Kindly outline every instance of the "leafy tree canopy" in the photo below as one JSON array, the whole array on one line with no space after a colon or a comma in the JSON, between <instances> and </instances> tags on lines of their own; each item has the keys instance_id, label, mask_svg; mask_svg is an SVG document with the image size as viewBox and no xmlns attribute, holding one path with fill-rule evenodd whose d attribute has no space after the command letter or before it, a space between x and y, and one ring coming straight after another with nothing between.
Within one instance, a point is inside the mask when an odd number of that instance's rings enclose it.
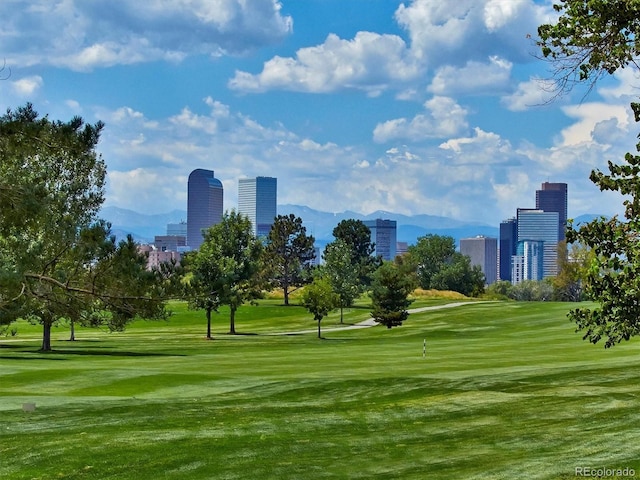
<instances>
[{"instance_id":1,"label":"leafy tree canopy","mask_svg":"<svg viewBox=\"0 0 640 480\"><path fill-rule=\"evenodd\" d=\"M122 329L127 322L139 315L149 318L162 318L166 316L161 289L155 282L154 272L146 271L146 261L131 238L117 244L111 235L109 225L95 218L102 203L106 169L103 160L95 151L103 126L101 122L89 126L78 116L66 123L39 116L31 104L13 111L9 110L0 119L0 324L7 324L19 318L30 318L43 324L42 350L51 350L50 334L52 324L63 318L76 318L92 324L106 322L111 329Z\"/></svg>"},{"instance_id":2,"label":"leafy tree canopy","mask_svg":"<svg viewBox=\"0 0 640 480\"><path fill-rule=\"evenodd\" d=\"M425 289L432 288L432 279L450 260L456 252L455 241L453 237L447 236L433 235L429 234L419 238L416 244L408 247L408 263L412 264L417 275L420 286Z\"/></svg>"},{"instance_id":3,"label":"leafy tree canopy","mask_svg":"<svg viewBox=\"0 0 640 480\"><path fill-rule=\"evenodd\" d=\"M333 235L336 239L340 239L348 246L351 253L352 263L358 264L372 255L375 249L375 244L371 242L371 231L361 220L347 219L340 222L333 230Z\"/></svg>"},{"instance_id":4,"label":"leafy tree canopy","mask_svg":"<svg viewBox=\"0 0 640 480\"><path fill-rule=\"evenodd\" d=\"M217 310L220 305L228 305L230 309L230 333L235 335L235 313L240 306L246 302L258 298L261 294L259 278L263 248L261 243L253 234L251 223L248 217L233 211L224 213L221 222L204 231L204 240L197 253L189 258L187 266L191 274L190 281L191 305L206 310L208 323L208 335L210 339L210 313Z\"/></svg>"},{"instance_id":5,"label":"leafy tree canopy","mask_svg":"<svg viewBox=\"0 0 640 480\"><path fill-rule=\"evenodd\" d=\"M338 305L339 299L338 295L334 292L328 279L323 277L316 277L311 284L306 286L303 293L302 300L304 307L314 316L314 320L317 321L318 329L318 338L322 338L321 331L321 321L326 316Z\"/></svg>"},{"instance_id":6,"label":"leafy tree canopy","mask_svg":"<svg viewBox=\"0 0 640 480\"><path fill-rule=\"evenodd\" d=\"M476 265L471 265L469 257L458 252L454 252L451 256L431 278L431 288L439 290L449 290L461 293L467 296L478 296L484 292L485 277L480 267Z\"/></svg>"},{"instance_id":7,"label":"leafy tree canopy","mask_svg":"<svg viewBox=\"0 0 640 480\"><path fill-rule=\"evenodd\" d=\"M588 297L599 302L600 306L596 308L578 308L571 311L570 316L576 323L579 331L585 331L584 338L595 344L605 338L605 347L610 347L640 333L640 156L628 153L625 158L625 164L619 165L609 162L609 174L595 170L591 175L591 180L603 190L617 191L626 196L625 205L624 221L616 217L609 219L601 218L580 226L577 230L570 226L567 233L567 241L580 243L590 249L593 254L586 276L585 290ZM640 105L633 104L636 120L640 120ZM640 143L636 147L640 153Z\"/></svg>"},{"instance_id":8,"label":"leafy tree canopy","mask_svg":"<svg viewBox=\"0 0 640 480\"><path fill-rule=\"evenodd\" d=\"M362 292L363 286L360 280L360 270L359 265L354 265L351 261L351 253L346 243L341 239L337 239L327 245L323 254L324 264L320 270L320 274L326 277L337 295L339 299L338 305L340 309L340 322L343 323L343 309L351 307L356 299Z\"/></svg>"},{"instance_id":9,"label":"leafy tree canopy","mask_svg":"<svg viewBox=\"0 0 640 480\"><path fill-rule=\"evenodd\" d=\"M537 43L541 50L543 57L551 61L554 67L558 87L561 93L571 89L578 82L590 82L591 87L601 77L631 64L637 66L639 48L637 41L640 30L640 2L636 0L561 0L553 6L560 15L557 23L539 25Z\"/></svg>"},{"instance_id":10,"label":"leafy tree canopy","mask_svg":"<svg viewBox=\"0 0 640 480\"><path fill-rule=\"evenodd\" d=\"M602 190L616 191L626 196L624 221L617 217L597 219L576 229L570 224L567 233L567 243L580 243L590 249L593 255L585 281L585 294L600 305L595 308L576 308L568 314L591 343L605 342L607 348L640 333L640 242L640 156L627 153L622 164L608 163L609 174L598 170L592 171L590 178ZM543 56L554 62L560 89L568 90L577 82L591 82L591 86L604 75L629 66L638 68L638 46L636 42L640 31L640 0L562 0L554 6L560 15L557 23L539 26L540 46ZM640 120L640 104L632 103L636 121ZM640 143L635 150L640 151Z\"/></svg>"}]
</instances>

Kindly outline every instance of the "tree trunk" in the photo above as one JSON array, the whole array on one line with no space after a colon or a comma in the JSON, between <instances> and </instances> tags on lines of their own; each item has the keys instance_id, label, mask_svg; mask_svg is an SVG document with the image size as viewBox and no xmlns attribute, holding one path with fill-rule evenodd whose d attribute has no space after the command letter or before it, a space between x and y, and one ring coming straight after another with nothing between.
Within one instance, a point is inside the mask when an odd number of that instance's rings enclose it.
<instances>
[{"instance_id":1,"label":"tree trunk","mask_svg":"<svg viewBox=\"0 0 640 480\"><path fill-rule=\"evenodd\" d=\"M207 327L207 336L206 338L210 340L211 338L211 309L206 309Z\"/></svg>"},{"instance_id":2,"label":"tree trunk","mask_svg":"<svg viewBox=\"0 0 640 480\"><path fill-rule=\"evenodd\" d=\"M42 342L41 351L46 352L51 351L51 334L52 322L49 320L43 320L43 337Z\"/></svg>"},{"instance_id":3,"label":"tree trunk","mask_svg":"<svg viewBox=\"0 0 640 480\"><path fill-rule=\"evenodd\" d=\"M318 338L321 339L322 339L321 332L321 320L322 319L318 320Z\"/></svg>"},{"instance_id":4,"label":"tree trunk","mask_svg":"<svg viewBox=\"0 0 640 480\"><path fill-rule=\"evenodd\" d=\"M236 309L232 307L230 310L230 331L229 333L234 335L236 334L235 327L235 311Z\"/></svg>"},{"instance_id":5,"label":"tree trunk","mask_svg":"<svg viewBox=\"0 0 640 480\"><path fill-rule=\"evenodd\" d=\"M70 324L70 336L69 341L75 341L75 323L74 319L71 319Z\"/></svg>"},{"instance_id":6,"label":"tree trunk","mask_svg":"<svg viewBox=\"0 0 640 480\"><path fill-rule=\"evenodd\" d=\"M284 299L284 305L287 306L289 305L289 289L287 284L286 283L283 287Z\"/></svg>"}]
</instances>

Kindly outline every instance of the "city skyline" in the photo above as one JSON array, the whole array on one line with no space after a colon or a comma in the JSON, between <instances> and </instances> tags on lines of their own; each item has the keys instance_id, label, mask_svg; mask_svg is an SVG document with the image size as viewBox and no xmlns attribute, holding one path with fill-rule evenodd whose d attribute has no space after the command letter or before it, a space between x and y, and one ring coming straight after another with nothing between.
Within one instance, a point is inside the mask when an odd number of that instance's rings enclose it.
<instances>
[{"instance_id":1,"label":"city skyline","mask_svg":"<svg viewBox=\"0 0 640 480\"><path fill-rule=\"evenodd\" d=\"M571 185L568 216L623 213L621 196L601 191L588 180L591 169L607 170L607 161L621 162L626 152L635 150L638 128L628 104L636 100L639 78L632 68L601 80L589 94L583 87L556 99L548 89L549 65L540 60L535 41L537 26L555 19L551 0L459 0L445 8L436 0L365 2L354 0L246 0L220 0L214 9L206 2L162 2L149 6L132 2L20 0L0 3L5 33L0 40L5 67L0 76L0 109L16 108L30 101L40 113L63 121L80 114L87 122L104 121L106 125L98 148L108 167L105 205L158 214L188 207L184 186L192 169L213 168L224 189L224 204L237 205L237 180L247 176L278 176L281 204L295 204L330 212L350 210L366 214L382 209L406 215L428 214L493 225L510 216L517 206L531 205L529 193L549 179Z\"/></svg>"}]
</instances>

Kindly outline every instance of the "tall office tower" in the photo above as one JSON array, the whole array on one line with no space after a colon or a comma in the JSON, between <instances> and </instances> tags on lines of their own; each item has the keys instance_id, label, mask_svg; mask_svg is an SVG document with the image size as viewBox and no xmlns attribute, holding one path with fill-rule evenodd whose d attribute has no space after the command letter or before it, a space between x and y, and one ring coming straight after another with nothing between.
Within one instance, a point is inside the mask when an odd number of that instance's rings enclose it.
<instances>
[{"instance_id":1,"label":"tall office tower","mask_svg":"<svg viewBox=\"0 0 640 480\"><path fill-rule=\"evenodd\" d=\"M516 255L512 256L512 275L513 283L517 284L525 280L541 280L543 277L543 248L544 242L540 241L533 241L525 240L518 243Z\"/></svg>"},{"instance_id":2,"label":"tall office tower","mask_svg":"<svg viewBox=\"0 0 640 480\"><path fill-rule=\"evenodd\" d=\"M203 230L204 230L220 222L223 215L223 187L221 182L214 177L214 172L210 170L196 169L189 174L188 184L187 227L187 245L193 250L197 250L203 242Z\"/></svg>"},{"instance_id":3,"label":"tall office tower","mask_svg":"<svg viewBox=\"0 0 640 480\"><path fill-rule=\"evenodd\" d=\"M499 258L499 279L501 280L512 281L512 257L516 254L517 240L517 219L513 218L501 222L500 227Z\"/></svg>"},{"instance_id":4,"label":"tall office tower","mask_svg":"<svg viewBox=\"0 0 640 480\"><path fill-rule=\"evenodd\" d=\"M397 233L397 225L396 221L390 220L377 219L362 222L371 230L371 242L376 244L373 254L377 256L381 256L384 260L392 260L396 257Z\"/></svg>"},{"instance_id":5,"label":"tall office tower","mask_svg":"<svg viewBox=\"0 0 640 480\"><path fill-rule=\"evenodd\" d=\"M529 241L543 241L543 278L551 277L557 275L558 269L557 261L558 257L557 251L559 230L558 229L559 216L558 212L547 212L537 209L529 209L517 208L517 222L518 242Z\"/></svg>"},{"instance_id":6,"label":"tall office tower","mask_svg":"<svg viewBox=\"0 0 640 480\"><path fill-rule=\"evenodd\" d=\"M238 200L238 212L246 216L250 219L253 229L254 234L258 237L267 237L277 214L277 179L272 177L256 177L256 178L239 179Z\"/></svg>"},{"instance_id":7,"label":"tall office tower","mask_svg":"<svg viewBox=\"0 0 640 480\"><path fill-rule=\"evenodd\" d=\"M471 265L476 265L480 267L485 276L485 283L488 285L495 283L497 279L497 266L498 262L497 253L497 238L478 236L474 238L466 238L460 239L460 253L469 256L471 260Z\"/></svg>"},{"instance_id":8,"label":"tall office tower","mask_svg":"<svg viewBox=\"0 0 640 480\"><path fill-rule=\"evenodd\" d=\"M565 240L565 232L567 220L568 187L566 183L557 183L543 182L540 190L536 190L536 208L545 212L557 212L559 216L558 233L559 242Z\"/></svg>"}]
</instances>

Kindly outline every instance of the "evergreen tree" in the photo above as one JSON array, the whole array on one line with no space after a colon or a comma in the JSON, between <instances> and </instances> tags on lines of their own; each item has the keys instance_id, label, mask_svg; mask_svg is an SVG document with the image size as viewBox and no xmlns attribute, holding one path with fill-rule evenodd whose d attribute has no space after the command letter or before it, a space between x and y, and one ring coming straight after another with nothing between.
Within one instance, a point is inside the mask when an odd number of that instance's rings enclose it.
<instances>
[{"instance_id":1,"label":"evergreen tree","mask_svg":"<svg viewBox=\"0 0 640 480\"><path fill-rule=\"evenodd\" d=\"M372 310L372 317L378 322L384 325L388 328L395 326L400 326L409 316L408 308L413 301L407 298L413 289L413 283L411 278L403 274L402 270L398 266L391 262L384 262L382 266L374 273L371 288Z\"/></svg>"},{"instance_id":2,"label":"evergreen tree","mask_svg":"<svg viewBox=\"0 0 640 480\"><path fill-rule=\"evenodd\" d=\"M306 234L306 230L300 217L291 214L287 216L277 215L268 236L265 253L265 266L267 270L266 274L276 286L282 288L284 296L284 304L289 306L289 294L294 290L311 281L311 263L315 258L314 237Z\"/></svg>"},{"instance_id":3,"label":"evergreen tree","mask_svg":"<svg viewBox=\"0 0 640 480\"><path fill-rule=\"evenodd\" d=\"M10 323L20 318L29 318L43 325L42 351L51 351L51 327L62 319L84 319L90 324L105 323L112 329L120 330L135 317L166 318L161 284L156 283L155 273L147 271L145 257L139 254L132 238L117 244L108 224L96 218L104 199L105 165L96 149L103 126L101 122L89 126L78 116L66 123L39 116L31 104L0 116L0 324Z\"/></svg>"}]
</instances>

